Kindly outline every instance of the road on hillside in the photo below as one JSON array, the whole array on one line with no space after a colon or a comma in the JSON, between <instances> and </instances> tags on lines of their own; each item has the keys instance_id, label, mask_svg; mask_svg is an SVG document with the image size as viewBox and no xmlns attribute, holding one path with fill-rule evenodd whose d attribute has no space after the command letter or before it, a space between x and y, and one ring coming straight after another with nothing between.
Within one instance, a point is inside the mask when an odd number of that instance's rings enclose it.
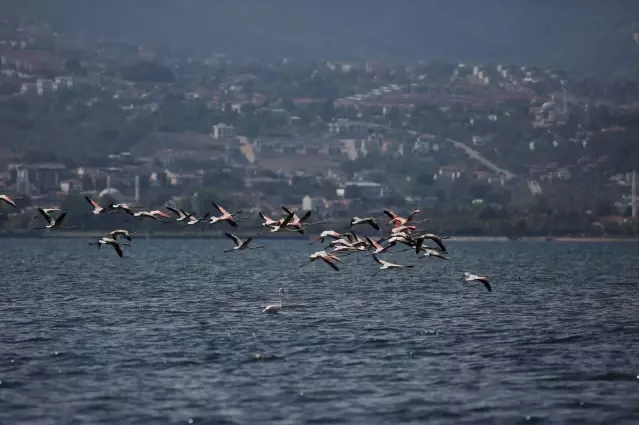
<instances>
[{"instance_id":1,"label":"road on hillside","mask_svg":"<svg viewBox=\"0 0 639 425\"><path fill-rule=\"evenodd\" d=\"M474 159L493 171L500 174L504 175L507 179L511 179L517 176L515 174L507 170L501 168L481 155L479 152L471 148L467 145L449 138L447 138L446 141L452 144L456 147L461 149L465 151L468 156Z\"/></svg>"}]
</instances>

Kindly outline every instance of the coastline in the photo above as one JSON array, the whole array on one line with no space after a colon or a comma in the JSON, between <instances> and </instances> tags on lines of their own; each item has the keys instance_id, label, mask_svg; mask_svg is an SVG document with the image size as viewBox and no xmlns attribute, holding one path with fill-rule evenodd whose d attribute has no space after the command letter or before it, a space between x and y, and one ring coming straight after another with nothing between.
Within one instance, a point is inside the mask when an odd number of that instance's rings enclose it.
<instances>
[{"instance_id":1,"label":"coastline","mask_svg":"<svg viewBox=\"0 0 639 425\"><path fill-rule=\"evenodd\" d=\"M577 237L571 236L550 238L541 236L527 236L513 239L505 236L465 236L451 236L448 240L454 242L533 242L586 243L631 242L639 242L639 237ZM95 231L68 231L46 232L30 232L0 232L0 238L26 238L30 239L51 238L98 238L102 236L107 232ZM225 239L224 231L195 233L155 232L133 234L134 238L153 239ZM295 234L271 233L257 235L259 232L234 231L229 228L229 232L234 234L241 238L252 237L256 239L275 239L294 240L313 239L318 237L319 233L308 233L303 235Z\"/></svg>"}]
</instances>

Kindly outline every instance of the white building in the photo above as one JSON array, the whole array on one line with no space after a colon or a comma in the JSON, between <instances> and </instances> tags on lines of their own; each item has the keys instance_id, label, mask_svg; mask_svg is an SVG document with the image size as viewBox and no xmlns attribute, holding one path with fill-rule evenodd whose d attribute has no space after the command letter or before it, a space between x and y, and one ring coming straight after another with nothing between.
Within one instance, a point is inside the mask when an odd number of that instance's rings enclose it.
<instances>
[{"instance_id":1,"label":"white building","mask_svg":"<svg viewBox=\"0 0 639 425\"><path fill-rule=\"evenodd\" d=\"M235 137L235 130L233 125L227 125L223 123L218 124L213 126L212 137L217 140L223 140L230 139Z\"/></svg>"},{"instance_id":2,"label":"white building","mask_svg":"<svg viewBox=\"0 0 639 425\"><path fill-rule=\"evenodd\" d=\"M302 198L302 210L307 211L319 212L323 208L324 204L324 199L319 197L312 197L307 195Z\"/></svg>"},{"instance_id":3,"label":"white building","mask_svg":"<svg viewBox=\"0 0 639 425\"><path fill-rule=\"evenodd\" d=\"M353 181L344 183L344 196L348 198L356 198L360 197L366 199L381 199L384 195L384 189L382 185L378 183L374 182L358 181L354 182Z\"/></svg>"}]
</instances>

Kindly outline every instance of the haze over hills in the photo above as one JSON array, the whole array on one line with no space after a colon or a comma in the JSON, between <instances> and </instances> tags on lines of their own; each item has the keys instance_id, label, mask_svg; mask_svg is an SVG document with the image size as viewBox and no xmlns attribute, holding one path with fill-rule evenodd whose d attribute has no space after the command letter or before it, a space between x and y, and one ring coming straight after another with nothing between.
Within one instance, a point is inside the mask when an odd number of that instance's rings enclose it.
<instances>
[{"instance_id":1,"label":"haze over hills","mask_svg":"<svg viewBox=\"0 0 639 425\"><path fill-rule=\"evenodd\" d=\"M38 1L23 0L2 6L5 14L34 16L68 29L86 30L89 34L155 46L167 46L186 51L227 53L236 56L267 58L287 56L315 59L323 58L365 60L377 59L396 60L456 60L472 62L515 63L557 67L584 75L621 73L628 74L639 68L639 47L631 35L639 30L639 2L621 0L614 3L590 0L518 2L499 0L455 2L435 0L407 0L400 2L372 0L305 2L286 0L271 1L241 0L130 1L118 0L106 2L79 0Z\"/></svg>"}]
</instances>

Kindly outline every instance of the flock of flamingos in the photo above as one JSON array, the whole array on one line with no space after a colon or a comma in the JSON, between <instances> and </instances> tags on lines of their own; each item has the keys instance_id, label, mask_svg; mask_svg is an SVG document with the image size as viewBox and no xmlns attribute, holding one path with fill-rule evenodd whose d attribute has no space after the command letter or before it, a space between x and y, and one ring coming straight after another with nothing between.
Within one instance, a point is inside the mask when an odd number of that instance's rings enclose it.
<instances>
[{"instance_id":1,"label":"flock of flamingos","mask_svg":"<svg viewBox=\"0 0 639 425\"><path fill-rule=\"evenodd\" d=\"M352 230L356 226L369 226L378 231L382 230L380 224L374 217L353 217L350 222L349 231L340 233L334 230L323 231L316 240L322 243L330 239L325 249L309 255L309 261L301 266L320 260L337 272L343 262L340 256L355 253L370 253L373 259L379 266L379 270L376 274L384 270L415 267L414 266L391 263L380 258L379 254L412 250L418 255L423 252L424 256L445 260L451 259L446 255L447 251L443 241L449 237L420 232L415 225L429 220L413 221L421 210L416 210L406 217L402 217L389 210L382 210L390 219L392 227L389 235L375 240L367 236L360 237ZM219 216L208 213L199 218L181 209L165 207L173 215L161 210L133 212L136 207L120 203L103 207L87 196L86 200L92 206L94 215L109 214L121 211L135 218L161 221L165 223L180 222L187 226L203 223L214 224L224 222L234 228L238 226L237 221L242 210L232 213L213 202L213 206L219 212ZM282 206L286 214L278 219L273 219L259 212L263 227L268 228L272 233L286 231L304 234L311 212L306 212L301 218L294 212ZM123 246L131 246L120 239L122 238L130 242L132 233L124 229L116 229L101 237L97 241L88 243L99 248L104 245L112 246L119 257L123 257ZM70 229L75 228L62 226L67 212L56 208L37 208L47 224L37 229ZM250 246L253 237L242 239L226 231L225 235L232 240L235 246L225 252L264 248L262 246ZM482 283L488 291L492 291L488 277L464 272L463 279L467 282ZM268 305L263 311L267 313L277 313L281 309L284 290L280 289L279 293L280 297L279 304ZM16 207L14 200L6 195L0 195L0 200L9 205ZM388 251L399 243L406 247L398 251ZM425 245L426 241L432 242L434 246Z\"/></svg>"}]
</instances>

